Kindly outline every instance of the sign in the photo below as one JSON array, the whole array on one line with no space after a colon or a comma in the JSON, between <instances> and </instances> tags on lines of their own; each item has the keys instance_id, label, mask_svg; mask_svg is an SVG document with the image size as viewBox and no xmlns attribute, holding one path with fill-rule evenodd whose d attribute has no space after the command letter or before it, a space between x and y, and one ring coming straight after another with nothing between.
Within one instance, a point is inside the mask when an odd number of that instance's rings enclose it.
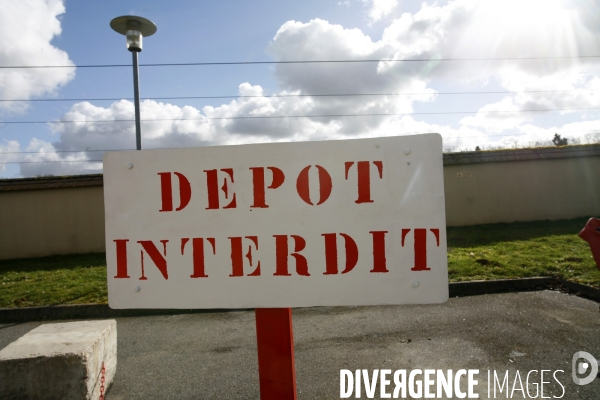
<instances>
[{"instance_id":1,"label":"sign","mask_svg":"<svg viewBox=\"0 0 600 400\"><path fill-rule=\"evenodd\" d=\"M122 152L107 152L104 157L104 186L106 221L106 247L109 306L114 308L267 308L321 306L441 303L448 300L448 290L442 140L438 133L410 136L318 142L282 143Z\"/></svg>"}]
</instances>

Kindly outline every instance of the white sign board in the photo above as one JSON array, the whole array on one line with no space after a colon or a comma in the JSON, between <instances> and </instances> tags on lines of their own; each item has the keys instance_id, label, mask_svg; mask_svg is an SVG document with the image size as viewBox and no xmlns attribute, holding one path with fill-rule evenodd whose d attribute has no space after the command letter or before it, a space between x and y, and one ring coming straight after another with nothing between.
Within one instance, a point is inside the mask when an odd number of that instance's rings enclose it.
<instances>
[{"instance_id":1,"label":"white sign board","mask_svg":"<svg viewBox=\"0 0 600 400\"><path fill-rule=\"evenodd\" d=\"M441 303L448 300L448 290L442 140L438 133L411 136L315 142L265 144L105 153L104 161L104 187L106 218L106 247L109 305L113 308L239 308Z\"/></svg>"}]
</instances>

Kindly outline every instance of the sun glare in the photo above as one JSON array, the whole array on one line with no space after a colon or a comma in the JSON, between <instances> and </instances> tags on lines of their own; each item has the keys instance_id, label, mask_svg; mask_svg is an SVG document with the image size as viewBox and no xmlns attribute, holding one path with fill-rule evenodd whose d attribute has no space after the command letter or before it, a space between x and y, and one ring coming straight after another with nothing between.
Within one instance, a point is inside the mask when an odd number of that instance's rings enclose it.
<instances>
[{"instance_id":1,"label":"sun glare","mask_svg":"<svg viewBox=\"0 0 600 400\"><path fill-rule=\"evenodd\" d=\"M468 32L468 41L475 45L470 50L493 57L520 57L533 56L572 55L577 54L577 48L572 46L571 39L577 17L577 12L565 8L565 2L557 0L503 0L501 1L481 1L477 2L474 21Z\"/></svg>"}]
</instances>

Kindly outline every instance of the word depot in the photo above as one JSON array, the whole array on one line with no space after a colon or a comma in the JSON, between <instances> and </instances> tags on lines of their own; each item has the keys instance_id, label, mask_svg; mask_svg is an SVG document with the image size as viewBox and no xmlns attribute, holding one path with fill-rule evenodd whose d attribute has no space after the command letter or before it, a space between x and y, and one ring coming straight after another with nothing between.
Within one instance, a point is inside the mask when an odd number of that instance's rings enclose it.
<instances>
[{"instance_id":1,"label":"word depot","mask_svg":"<svg viewBox=\"0 0 600 400\"><path fill-rule=\"evenodd\" d=\"M400 228L394 238L388 230L366 230L363 234L369 236L368 245L360 248L356 239L346 232L327 231L320 233L320 241L309 240L315 248L307 249L307 238L293 232L279 232L266 236L249 235L214 237L205 234L201 237L170 237L153 241L146 238L124 238L112 239L116 252L116 279L136 278L146 281L145 264L149 258L165 280L169 280L169 261L171 257L186 257L191 278L210 278L211 268L223 268L210 262L221 250L230 257L230 277L257 276L268 274L275 276L299 276L347 274L358 269L368 269L369 273L377 274L389 272L385 246L413 246L414 258L411 262L410 271L428 271L428 236L435 247L440 247L440 227L409 226ZM249 210L267 209L272 206L272 194L286 185L295 185L296 201L311 207L320 207L329 200L336 185L351 186L355 196L346 200L353 207L360 207L377 202L372 189L373 180L386 181L386 171L384 161L361 161L340 162L340 170L333 174L321 165L308 165L296 171L286 171L274 166L237 169L232 168L204 169L200 179L175 171L157 172L154 195L158 198L156 213L184 213L190 204L200 204L203 213L220 212L239 210L239 203L247 204ZM274 270L264 271L261 267L261 261L256 254L268 240L273 253L265 256L270 258L268 265L274 265ZM128 265L128 253L132 251L140 252L140 272L136 277ZM323 255L321 264L309 264L305 251L319 252ZM236 180L247 179L250 184L238 186L251 189L244 193L236 193ZM361 260L369 259L369 265L358 265L359 253L365 253ZM345 178L334 182L332 175ZM343 266L338 258L343 253ZM239 201L242 196L247 196L244 202Z\"/></svg>"}]
</instances>

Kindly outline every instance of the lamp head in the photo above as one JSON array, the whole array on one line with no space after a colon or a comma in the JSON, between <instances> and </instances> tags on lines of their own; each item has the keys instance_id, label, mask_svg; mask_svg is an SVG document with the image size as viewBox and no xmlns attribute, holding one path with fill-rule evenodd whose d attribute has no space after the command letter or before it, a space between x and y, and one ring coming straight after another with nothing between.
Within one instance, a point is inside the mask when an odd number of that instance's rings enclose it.
<instances>
[{"instance_id":1,"label":"lamp head","mask_svg":"<svg viewBox=\"0 0 600 400\"><path fill-rule=\"evenodd\" d=\"M121 16L113 19L110 23L111 28L117 32L126 36L128 50L138 52L142 51L142 38L145 36L151 36L156 32L157 28L155 24L151 21L142 17L127 15L125 16Z\"/></svg>"}]
</instances>

